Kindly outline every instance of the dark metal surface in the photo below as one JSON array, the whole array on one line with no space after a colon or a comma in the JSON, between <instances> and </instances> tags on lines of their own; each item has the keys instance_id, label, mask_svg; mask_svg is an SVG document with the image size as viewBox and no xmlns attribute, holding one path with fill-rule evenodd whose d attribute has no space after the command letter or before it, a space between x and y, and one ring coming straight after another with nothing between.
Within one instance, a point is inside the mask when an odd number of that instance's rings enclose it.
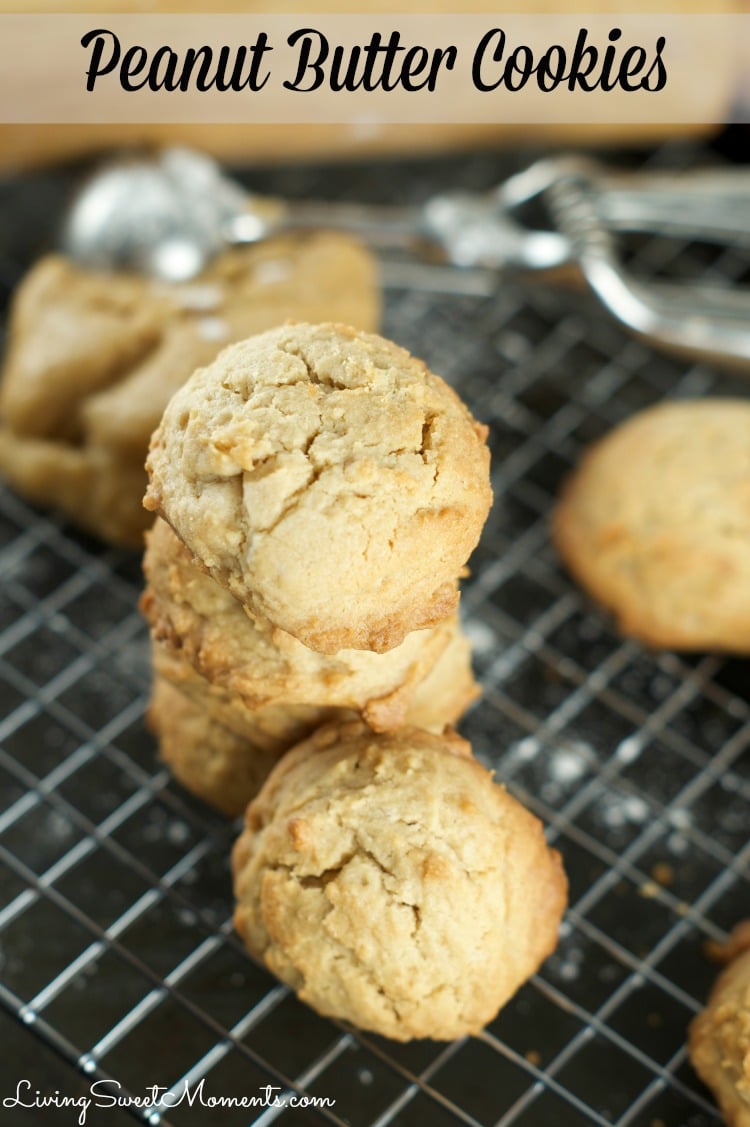
<instances>
[{"instance_id":1,"label":"dark metal surface","mask_svg":"<svg viewBox=\"0 0 750 1127\"><path fill-rule=\"evenodd\" d=\"M336 1099L328 1112L176 1108L160 1120L176 1126L349 1123L356 1127L440 1127L454 1123L532 1127L616 1124L631 1127L708 1127L719 1119L686 1060L685 1033L715 974L701 948L750 913L750 705L747 662L650 654L621 639L564 575L549 544L547 518L558 484L584 444L633 411L667 395L748 394L747 382L655 354L627 337L579 294L502 282L492 297L453 296L417 290L389 290L383 330L448 377L491 429L496 502L465 590L464 607L485 695L463 726L479 754L546 823L571 877L571 902L559 950L478 1039L458 1043L397 1045L338 1027L315 1016L250 960L232 934L228 854L234 829L181 791L157 762L143 720L149 677L146 632L135 608L141 582L138 559L78 535L53 514L37 512L0 489L0 1003L27 1023L40 1052L3 1059L0 1097L15 1091L19 1067L33 1067L35 1087L64 1085L45 1062L48 1045L94 1077L112 1077L132 1094L206 1077L206 1093L252 1096L267 1084ZM421 198L441 187L487 187L525 159L484 155L390 167L284 170L253 177L256 190L389 201ZM72 175L49 172L0 185L0 281L6 295L48 239ZM742 254L648 239L632 246L632 265L650 275L746 279L750 260ZM650 162L686 167L703 154L667 147ZM2 1111L2 1124L47 1123L46 1112ZM91 1110L87 1122L112 1127L123 1117Z\"/></svg>"}]
</instances>

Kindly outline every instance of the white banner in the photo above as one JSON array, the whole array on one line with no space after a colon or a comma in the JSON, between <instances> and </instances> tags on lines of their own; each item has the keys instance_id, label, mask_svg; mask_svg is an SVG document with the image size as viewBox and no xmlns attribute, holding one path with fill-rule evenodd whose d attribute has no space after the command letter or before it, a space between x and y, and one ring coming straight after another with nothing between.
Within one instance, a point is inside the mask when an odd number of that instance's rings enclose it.
<instances>
[{"instance_id":1,"label":"white banner","mask_svg":"<svg viewBox=\"0 0 750 1127\"><path fill-rule=\"evenodd\" d=\"M470 15L130 14L0 14L0 121L7 123L428 123L705 123L750 119L749 106L741 101L749 68L750 15L522 15Z\"/></svg>"}]
</instances>

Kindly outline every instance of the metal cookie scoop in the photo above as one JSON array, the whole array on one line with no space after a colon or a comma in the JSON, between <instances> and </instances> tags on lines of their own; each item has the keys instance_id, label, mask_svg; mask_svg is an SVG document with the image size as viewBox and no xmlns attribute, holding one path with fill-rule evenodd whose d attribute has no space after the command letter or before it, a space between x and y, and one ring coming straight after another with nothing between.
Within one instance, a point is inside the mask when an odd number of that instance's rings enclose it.
<instances>
[{"instance_id":1,"label":"metal cookie scoop","mask_svg":"<svg viewBox=\"0 0 750 1127\"><path fill-rule=\"evenodd\" d=\"M437 195L418 208L287 201L253 195L224 175L212 159L187 149L167 149L153 156L124 159L104 167L83 185L69 212L63 230L63 248L70 257L91 267L135 270L166 281L183 281L195 276L212 257L230 245L257 241L290 229L323 227L352 231L379 248L397 248L418 261L501 270L542 271L575 265L608 311L632 331L651 342L692 357L750 365L750 295L688 285L672 286L632 279L618 261L615 232L640 231L721 243L750 245L750 172L739 170L674 174L609 174L590 161L575 156L538 162L486 194L448 193ZM519 221L518 210L535 199L552 219L552 230L533 229Z\"/></svg>"}]
</instances>

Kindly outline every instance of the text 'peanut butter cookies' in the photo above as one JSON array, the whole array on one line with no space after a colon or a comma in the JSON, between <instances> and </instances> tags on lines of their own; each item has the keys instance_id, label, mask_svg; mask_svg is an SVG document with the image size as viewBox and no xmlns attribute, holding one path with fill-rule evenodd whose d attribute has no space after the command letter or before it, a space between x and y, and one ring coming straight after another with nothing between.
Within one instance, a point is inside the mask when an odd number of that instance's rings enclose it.
<instances>
[{"instance_id":1,"label":"text 'peanut butter cookies'","mask_svg":"<svg viewBox=\"0 0 750 1127\"><path fill-rule=\"evenodd\" d=\"M248 810L245 827L233 853L237 928L249 949L317 1011L398 1040L423 1037L447 1040L480 1030L555 948L566 897L566 883L559 855L547 847L540 822L511 797L470 754L469 744L453 735L435 736L411 727L380 737L356 723L323 728L281 760Z\"/></svg>"},{"instance_id":2,"label":"text 'peanut butter cookies'","mask_svg":"<svg viewBox=\"0 0 750 1127\"><path fill-rule=\"evenodd\" d=\"M733 399L707 399L691 402L670 401L635 415L592 447L567 483L553 520L556 546L575 577L603 605L614 612L622 632L655 647L750 653L750 402Z\"/></svg>"},{"instance_id":3,"label":"text 'peanut butter cookies'","mask_svg":"<svg viewBox=\"0 0 750 1127\"><path fill-rule=\"evenodd\" d=\"M717 980L705 1009L691 1023L689 1039L690 1058L700 1077L712 1091L729 1127L750 1127L750 922L744 922L735 929L727 946L727 954L731 961Z\"/></svg>"},{"instance_id":4,"label":"text 'peanut butter cookies'","mask_svg":"<svg viewBox=\"0 0 750 1127\"><path fill-rule=\"evenodd\" d=\"M285 630L312 648L328 654L349 647L383 652L398 645L410 631L434 625L452 612L457 602L456 581L477 541L491 503L486 429L475 422L456 394L421 362L385 339L336 324L284 326L224 350L213 364L197 373L172 399L153 438L147 466L151 480L144 504L167 519L201 566L226 587L255 615Z\"/></svg>"}]
</instances>

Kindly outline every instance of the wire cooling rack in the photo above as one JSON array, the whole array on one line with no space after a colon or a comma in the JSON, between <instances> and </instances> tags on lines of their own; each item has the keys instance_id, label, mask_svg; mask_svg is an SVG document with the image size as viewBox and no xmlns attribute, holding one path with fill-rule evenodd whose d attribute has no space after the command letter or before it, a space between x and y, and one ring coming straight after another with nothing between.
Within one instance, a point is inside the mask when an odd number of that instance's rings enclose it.
<instances>
[{"instance_id":1,"label":"wire cooling rack","mask_svg":"<svg viewBox=\"0 0 750 1127\"><path fill-rule=\"evenodd\" d=\"M388 291L383 329L448 377L491 428L496 501L462 603L485 695L463 725L478 753L545 822L571 877L571 902L558 951L477 1039L398 1046L320 1019L249 959L232 933L228 853L235 830L176 786L158 763L143 721L149 677L146 631L135 607L141 583L138 558L82 537L53 515L34 511L11 493L0 491L0 978L3 1097L25 1076L40 1094L81 1095L93 1080L110 1078L142 1101L150 1084L194 1091L204 1077L203 1096L257 1096L270 1084L283 1094L325 1097L336 1102L325 1109L232 1109L180 1104L169 1111L90 1109L86 1122L114 1127L140 1119L187 1127L258 1124L446 1127L451 1124L545 1127L616 1124L631 1127L707 1127L719 1118L686 1060L685 1033L715 974L701 950L750 912L750 725L748 663L650 653L618 637L563 573L548 542L548 513L559 483L584 445L633 411L670 395L747 394L746 382L654 353L622 333L581 294L504 281L488 296L445 294L440 273ZM488 187L528 158L516 154L342 169L287 169L253 177L259 190L379 200L417 198L446 185ZM6 297L46 238L72 178L70 172L29 176L0 186L0 280ZM748 279L750 260L737 252L651 239L631 246L632 267L648 274L699 275L720 283ZM74 1113L16 1109L1 1114L8 1127L75 1121ZM688 166L708 154L678 145L651 155L652 165Z\"/></svg>"}]
</instances>

